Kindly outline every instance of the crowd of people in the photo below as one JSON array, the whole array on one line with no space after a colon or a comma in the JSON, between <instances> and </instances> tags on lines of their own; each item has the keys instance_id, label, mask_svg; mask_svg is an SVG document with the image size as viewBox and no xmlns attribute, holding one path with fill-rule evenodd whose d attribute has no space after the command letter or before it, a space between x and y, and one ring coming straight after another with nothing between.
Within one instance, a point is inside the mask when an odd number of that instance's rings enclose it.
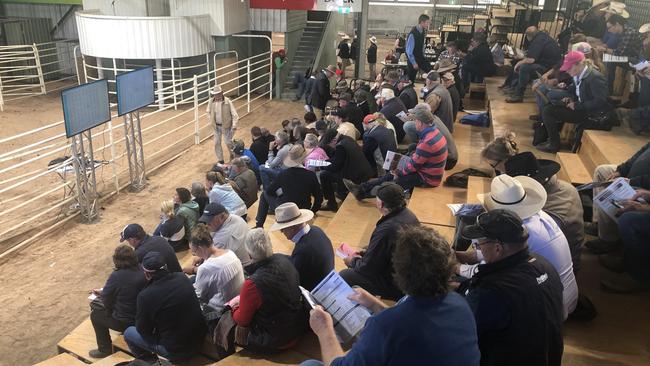
<instances>
[{"instance_id":1,"label":"crowd of people","mask_svg":"<svg viewBox=\"0 0 650 366\"><path fill-rule=\"evenodd\" d=\"M397 365L426 363L445 365L561 365L563 350L563 323L568 319L587 321L596 316L595 308L580 291L576 277L583 245L599 255L604 266L620 273L602 280L604 289L615 292L632 292L650 289L648 230L650 219L650 143L620 166L599 166L593 176L598 183L622 177L639 191L628 200L621 201L617 220L595 209L593 222L585 223L582 199L574 186L558 178L559 164L519 150L513 133L498 137L483 149L480 157L493 168L490 191L478 196L482 204L460 218L452 243L422 224L406 204L414 188L437 188L459 159L453 133L464 85L494 72L484 66L492 58L484 33L475 33L468 53L449 43L435 70L428 70L419 53L430 19L423 14L403 44L410 71L404 75L390 72L371 86L362 82L353 90L343 87L345 75L333 65L319 71L307 98L308 112L302 117L283 121L275 133L257 126L251 128L251 145L232 138L238 122L236 110L217 86L212 92L208 112L215 131L216 164L189 188L177 187L172 199L161 202L160 224L149 233L139 223L128 224L121 232L113 257L114 269L103 288L91 290L97 297L91 304L91 318L98 345L89 355L100 358L112 353L109 328L123 333L132 354L144 362L155 362L159 356L176 363L200 352L207 334L221 358L233 353L237 345L261 355L293 348L310 328L318 338L323 359L305 361L302 365ZM337 211L350 192L356 200L372 200L380 216L368 242L345 258L341 278L356 290L348 299L372 313L348 353L342 352L331 316L323 307L310 308L299 287L310 291L335 269L335 244L313 220L318 211ZM527 32L530 44L526 58L516 64L508 81L513 87L513 103L537 74L542 75L536 87L551 98L555 91L546 72L562 58L559 45L532 26ZM577 77L579 108L561 107L575 113L599 97L590 84L606 90L605 78L585 58L586 44L566 54L559 70ZM266 228L279 232L294 245L290 255L276 253ZM569 113L542 99L540 106L545 124ZM191 250L193 260L183 269L175 252ZM413 77L420 71L427 71L420 94L415 90ZM390 152L402 154L397 165L384 166ZM347 43L339 46L339 57L351 56ZM225 139L231 159L225 163L221 137ZM612 32L619 19L613 16L608 21ZM585 233L599 235L585 244ZM247 212L257 202L255 219ZM337 88L330 88L330 78L337 77ZM624 257L605 254L622 249ZM271 211L274 223L264 226Z\"/></svg>"}]
</instances>

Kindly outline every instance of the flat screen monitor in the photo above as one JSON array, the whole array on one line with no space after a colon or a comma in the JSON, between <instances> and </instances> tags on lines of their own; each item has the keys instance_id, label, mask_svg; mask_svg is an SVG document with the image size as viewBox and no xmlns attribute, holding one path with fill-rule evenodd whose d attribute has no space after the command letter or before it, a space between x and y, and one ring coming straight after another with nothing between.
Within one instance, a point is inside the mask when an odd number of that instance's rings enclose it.
<instances>
[{"instance_id":1,"label":"flat screen monitor","mask_svg":"<svg viewBox=\"0 0 650 366\"><path fill-rule=\"evenodd\" d=\"M154 103L154 88L153 67L145 67L117 75L116 82L118 113L120 116L134 111Z\"/></svg>"},{"instance_id":2,"label":"flat screen monitor","mask_svg":"<svg viewBox=\"0 0 650 366\"><path fill-rule=\"evenodd\" d=\"M111 119L108 94L108 84L107 80L103 79L63 90L61 95L66 133L67 138L72 137L99 125L103 124Z\"/></svg>"}]
</instances>

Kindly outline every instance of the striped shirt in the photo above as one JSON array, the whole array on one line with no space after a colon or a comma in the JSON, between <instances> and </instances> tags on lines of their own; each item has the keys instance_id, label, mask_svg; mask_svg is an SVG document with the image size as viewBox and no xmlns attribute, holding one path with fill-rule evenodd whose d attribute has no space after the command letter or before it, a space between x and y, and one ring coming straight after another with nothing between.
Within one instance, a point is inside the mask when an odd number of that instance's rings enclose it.
<instances>
[{"instance_id":1,"label":"striped shirt","mask_svg":"<svg viewBox=\"0 0 650 366\"><path fill-rule=\"evenodd\" d=\"M434 126L430 126L419 133L420 139L415 150L405 165L398 173L400 175L406 175L414 173L419 174L426 186L435 187L439 186L442 180L447 157L447 143L443 134Z\"/></svg>"}]
</instances>

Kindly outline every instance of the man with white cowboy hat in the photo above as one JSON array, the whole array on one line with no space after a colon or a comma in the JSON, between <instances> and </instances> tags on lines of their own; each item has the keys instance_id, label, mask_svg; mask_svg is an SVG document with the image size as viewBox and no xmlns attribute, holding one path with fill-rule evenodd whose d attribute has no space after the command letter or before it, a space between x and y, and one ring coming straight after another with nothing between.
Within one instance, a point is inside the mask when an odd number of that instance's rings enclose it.
<instances>
[{"instance_id":1,"label":"man with white cowboy hat","mask_svg":"<svg viewBox=\"0 0 650 366\"><path fill-rule=\"evenodd\" d=\"M488 212L497 209L502 209L512 211L520 217L529 234L528 245L530 252L540 255L550 262L559 274L563 287L564 319L575 310L578 300L578 288L573 269L571 254L567 240L559 227L551 217L542 210L547 200L547 194L543 186L534 179L526 176L513 177L503 174L493 178L491 185L491 191L477 196ZM484 257L479 249L474 251L456 252L460 263L475 264L481 262ZM460 270L464 276L470 276L474 274L475 267L467 267L461 266Z\"/></svg>"},{"instance_id":2,"label":"man with white cowboy hat","mask_svg":"<svg viewBox=\"0 0 650 366\"><path fill-rule=\"evenodd\" d=\"M333 77L336 73L336 67L330 64L326 69L322 69L312 87L311 96L311 104L313 111L320 120L324 117L323 112L328 102L331 98L330 89L330 84L329 79Z\"/></svg>"},{"instance_id":3,"label":"man with white cowboy hat","mask_svg":"<svg viewBox=\"0 0 650 366\"><path fill-rule=\"evenodd\" d=\"M337 55L341 60L341 68L343 72L343 76L345 76L346 68L351 65L350 58L350 46L348 42L350 38L347 34L343 34L341 42L337 45Z\"/></svg>"},{"instance_id":4,"label":"man with white cowboy hat","mask_svg":"<svg viewBox=\"0 0 650 366\"><path fill-rule=\"evenodd\" d=\"M377 50L377 40L375 36L371 36L369 39L370 45L367 50L367 61L369 69L370 80L374 80L376 77Z\"/></svg>"},{"instance_id":5,"label":"man with white cowboy hat","mask_svg":"<svg viewBox=\"0 0 650 366\"><path fill-rule=\"evenodd\" d=\"M310 170L304 168L303 162L308 153L303 146L299 144L293 144L283 162L285 167L264 190L261 194L256 219L256 227L263 227L270 208L273 210L278 206L287 202L293 202L303 209L311 209L312 212L316 212L320 209L323 198L322 191L316 173Z\"/></svg>"},{"instance_id":6,"label":"man with white cowboy hat","mask_svg":"<svg viewBox=\"0 0 650 366\"><path fill-rule=\"evenodd\" d=\"M305 209L299 209L298 205L292 202L286 202L279 206L275 210L275 218L276 222L271 226L270 231L281 231L287 239L291 240L295 245L291 255L291 260L296 268L300 276L300 285L306 289L311 290L329 273L334 269L334 255L331 241L321 228L307 223L315 216L312 211Z\"/></svg>"},{"instance_id":7,"label":"man with white cowboy hat","mask_svg":"<svg viewBox=\"0 0 650 366\"><path fill-rule=\"evenodd\" d=\"M239 117L235 107L230 99L224 96L220 86L218 84L209 92L210 98L207 107L207 111L210 122L214 129L215 152L219 163L224 164L224 156L221 143L223 137L228 148L231 161L233 158L233 136L236 129Z\"/></svg>"}]
</instances>

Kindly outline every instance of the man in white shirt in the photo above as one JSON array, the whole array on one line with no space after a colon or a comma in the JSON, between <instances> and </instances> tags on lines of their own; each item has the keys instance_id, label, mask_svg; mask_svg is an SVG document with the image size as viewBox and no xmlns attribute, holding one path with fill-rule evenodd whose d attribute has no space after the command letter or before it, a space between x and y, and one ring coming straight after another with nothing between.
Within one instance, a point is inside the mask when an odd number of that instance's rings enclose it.
<instances>
[{"instance_id":1,"label":"man in white shirt","mask_svg":"<svg viewBox=\"0 0 650 366\"><path fill-rule=\"evenodd\" d=\"M223 137L229 150L230 160L233 160L233 136L236 129L239 117L235 108L231 100L223 95L220 85L216 85L210 92L210 98L207 107L207 111L210 122L214 129L215 151L219 163L224 164L224 157L221 142Z\"/></svg>"},{"instance_id":2,"label":"man in white shirt","mask_svg":"<svg viewBox=\"0 0 650 366\"><path fill-rule=\"evenodd\" d=\"M237 256L244 267L250 262L250 257L245 248L244 243L246 235L250 229L244 220L238 216L229 214L223 205L216 203L209 203L205 208L203 214L198 221L207 225L212 235L213 244L219 248L232 250Z\"/></svg>"}]
</instances>

